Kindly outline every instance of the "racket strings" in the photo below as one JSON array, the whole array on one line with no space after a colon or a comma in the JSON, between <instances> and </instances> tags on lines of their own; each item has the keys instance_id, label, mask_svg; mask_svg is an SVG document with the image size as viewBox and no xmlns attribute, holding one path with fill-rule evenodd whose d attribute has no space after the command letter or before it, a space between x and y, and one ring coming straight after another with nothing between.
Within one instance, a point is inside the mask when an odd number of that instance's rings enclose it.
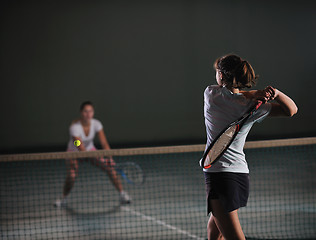
<instances>
[{"instance_id":1,"label":"racket strings","mask_svg":"<svg viewBox=\"0 0 316 240\"><path fill-rule=\"evenodd\" d=\"M234 125L230 127L216 140L206 157L204 164L204 168L209 168L214 161L216 161L227 148L231 142L239 128L239 125Z\"/></svg>"}]
</instances>

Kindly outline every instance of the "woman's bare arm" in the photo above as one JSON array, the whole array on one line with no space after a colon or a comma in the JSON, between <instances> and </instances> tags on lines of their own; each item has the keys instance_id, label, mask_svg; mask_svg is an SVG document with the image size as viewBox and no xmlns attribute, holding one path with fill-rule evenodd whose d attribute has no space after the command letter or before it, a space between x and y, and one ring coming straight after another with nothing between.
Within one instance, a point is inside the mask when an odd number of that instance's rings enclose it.
<instances>
[{"instance_id":1,"label":"woman's bare arm","mask_svg":"<svg viewBox=\"0 0 316 240\"><path fill-rule=\"evenodd\" d=\"M269 86L263 90L239 91L247 98L254 99L263 101L265 103L270 100L275 100L276 102L275 103L271 103L272 108L270 113L269 116L287 116L291 117L297 113L298 109L295 103L292 99L282 92L281 91L270 86Z\"/></svg>"},{"instance_id":2,"label":"woman's bare arm","mask_svg":"<svg viewBox=\"0 0 316 240\"><path fill-rule=\"evenodd\" d=\"M103 129L102 129L98 132L98 136L103 150L104 149L110 149L110 146L108 142Z\"/></svg>"},{"instance_id":3,"label":"woman's bare arm","mask_svg":"<svg viewBox=\"0 0 316 240\"><path fill-rule=\"evenodd\" d=\"M277 103L272 103L272 108L270 113L269 116L286 116L291 117L297 113L298 109L298 108L294 101L288 96L279 90L277 89L275 89L269 86L269 91L272 91L273 93L272 97L271 95L271 100L275 100L276 102Z\"/></svg>"}]
</instances>

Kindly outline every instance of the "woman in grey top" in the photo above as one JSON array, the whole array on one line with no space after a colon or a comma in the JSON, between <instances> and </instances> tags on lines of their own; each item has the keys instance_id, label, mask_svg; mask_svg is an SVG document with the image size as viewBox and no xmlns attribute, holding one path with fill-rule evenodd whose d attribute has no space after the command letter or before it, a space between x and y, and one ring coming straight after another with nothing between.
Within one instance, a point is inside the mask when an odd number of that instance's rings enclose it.
<instances>
[{"instance_id":1,"label":"woman in grey top","mask_svg":"<svg viewBox=\"0 0 316 240\"><path fill-rule=\"evenodd\" d=\"M297 107L293 100L277 89L270 86L262 90L242 91L243 88L251 88L257 78L251 65L246 61L235 55L226 55L216 60L214 64L214 68L216 72L217 85L207 87L204 93L204 113L207 136L206 148L220 132L229 124L240 117L253 105L255 101L260 100L265 103L248 120L242 128L230 146L216 163L210 168L204 170L207 200L207 214L212 213L207 226L208 239L245 239L238 217L238 208L246 206L249 193L249 181L248 174L249 172L243 149L245 143L246 137L254 123L262 121L266 116L293 116L297 111ZM272 103L267 102L274 99Z\"/></svg>"}]
</instances>

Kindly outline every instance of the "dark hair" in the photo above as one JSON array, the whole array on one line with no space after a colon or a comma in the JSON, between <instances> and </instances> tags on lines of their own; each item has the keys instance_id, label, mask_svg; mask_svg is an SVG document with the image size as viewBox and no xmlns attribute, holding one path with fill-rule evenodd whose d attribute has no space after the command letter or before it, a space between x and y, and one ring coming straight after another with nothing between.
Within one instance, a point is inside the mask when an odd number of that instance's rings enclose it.
<instances>
[{"instance_id":1,"label":"dark hair","mask_svg":"<svg viewBox=\"0 0 316 240\"><path fill-rule=\"evenodd\" d=\"M82 111L86 105L91 105L94 109L93 103L90 101L87 101L83 102L80 106L80 111Z\"/></svg>"},{"instance_id":2,"label":"dark hair","mask_svg":"<svg viewBox=\"0 0 316 240\"><path fill-rule=\"evenodd\" d=\"M214 62L214 69L219 71L221 72L223 77L222 79L223 83L235 88L241 89L246 87L249 88L255 85L257 78L258 80L258 75L255 75L255 73L252 67L248 61L244 60L238 56L236 55L230 54L219 58Z\"/></svg>"}]
</instances>

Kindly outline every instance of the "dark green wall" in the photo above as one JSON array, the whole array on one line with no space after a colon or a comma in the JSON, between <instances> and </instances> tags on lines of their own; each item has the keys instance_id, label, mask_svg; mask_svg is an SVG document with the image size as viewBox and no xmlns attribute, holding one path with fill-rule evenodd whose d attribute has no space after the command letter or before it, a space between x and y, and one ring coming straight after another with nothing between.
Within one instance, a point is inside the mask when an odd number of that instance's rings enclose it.
<instances>
[{"instance_id":1,"label":"dark green wall","mask_svg":"<svg viewBox=\"0 0 316 240\"><path fill-rule=\"evenodd\" d=\"M218 56L233 52L249 60L260 77L257 88L273 85L293 97L299 106L299 113L293 119L270 119L256 126L251 133L250 138L311 136L316 134L316 128L312 126L316 119L315 107L316 103L313 93L316 71L316 30L316 4L312 1L232 1L191 1L161 1L125 3L107 3L95 2L70 4L62 3L14 3L7 1L0 6L1 21L0 56L1 92L1 126L0 149L41 148L52 146L66 147L69 123L80 114L78 109L81 102L88 99L94 102L96 107L96 118L102 121L108 138L112 144L170 142L205 142L203 116L203 92L206 86L215 82L211 65Z\"/></svg>"}]
</instances>

